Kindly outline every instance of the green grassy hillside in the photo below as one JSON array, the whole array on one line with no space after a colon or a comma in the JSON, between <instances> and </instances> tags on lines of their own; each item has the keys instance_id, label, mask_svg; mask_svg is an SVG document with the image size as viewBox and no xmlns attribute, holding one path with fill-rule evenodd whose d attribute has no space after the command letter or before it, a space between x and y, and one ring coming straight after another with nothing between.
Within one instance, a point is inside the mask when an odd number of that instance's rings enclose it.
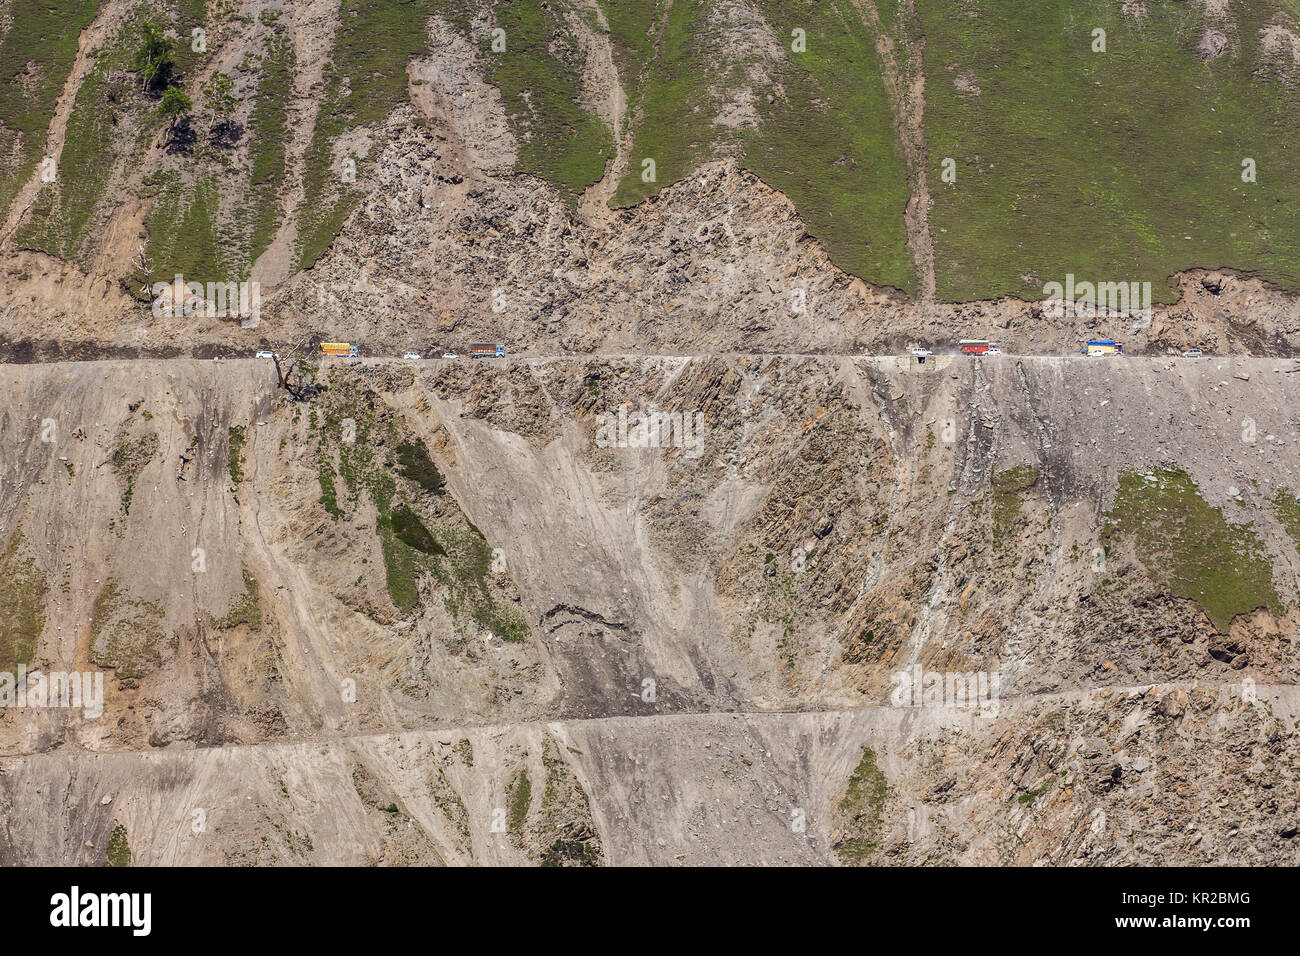
<instances>
[{"instance_id":1,"label":"green grassy hillside","mask_svg":"<svg viewBox=\"0 0 1300 956\"><path fill-rule=\"evenodd\" d=\"M1300 183L1300 66L1291 51L1298 24L1296 0L1225 0L1221 14L1201 3L1155 0L1127 7L1111 0L1043 0L1030 13L1012 0L718 0L345 0L320 41L328 56L312 126L294 128L303 111L290 103L302 40L279 7L248 11L191 0L148 0L130 8L122 25L91 57L92 68L76 94L56 183L42 188L16 234L19 244L87 264L111 209L136 195L148 199L150 274L223 279L245 277L281 225L291 184L301 180L303 197L294 210L297 267L309 267L323 254L360 198L376 151L359 145L409 99L408 63L430 52L430 20L439 15L470 43L478 73L497 89L518 146L517 171L551 181L570 202L625 163L609 191L615 208L639 204L711 161L731 157L786 194L841 269L915 295L932 244L937 296L948 301L1041 296L1046 282L1151 282L1157 301L1174 298L1173 273L1195 267L1230 267L1300 292L1300 231L1294 198ZM0 196L11 202L35 168L83 30L104 7L80 0L61 12L12 0L0 37ZM186 120L199 133L188 147L159 149L161 89L142 90L134 62L144 22L161 23L175 42L174 82L193 100ZM225 145L211 141L209 79L215 58L231 73L240 135ZM903 214L925 173L931 227L908 238ZM196 24L210 31L210 49L195 52L188 39ZM290 168L287 149L294 134L306 145L301 167ZM611 82L622 85L624 113L611 123ZM903 144L899 130L910 120L924 133ZM223 43L245 51L232 71Z\"/></svg>"},{"instance_id":2,"label":"green grassy hillside","mask_svg":"<svg viewBox=\"0 0 1300 956\"><path fill-rule=\"evenodd\" d=\"M0 42L0 157L0 202L7 206L41 159L47 130L53 117L58 97L76 54L79 34L90 23L97 5L95 0L70 0L57 6L41 0L12 0L4 11L11 21Z\"/></svg>"},{"instance_id":3,"label":"green grassy hillside","mask_svg":"<svg viewBox=\"0 0 1300 956\"><path fill-rule=\"evenodd\" d=\"M1292 147L1300 130L1300 99L1294 80L1281 77L1263 56L1259 33L1280 11L1270 0L1231 0L1227 50L1208 60L1197 49L1210 24L1198 4L1152 1L1141 21L1126 15L1111 0L1043 0L1029 13L1014 0L974 0L968 3L920 0L921 26L926 36L926 120L939 296L957 301L1003 295L1039 297L1044 281L1063 281L1067 272L1090 281L1151 281L1157 300L1173 298L1169 275L1188 266L1231 267L1255 272L1289 289L1300 288L1300 234L1295 198L1300 179L1300 154ZM943 185L937 174L943 157L956 159L957 182ZM1256 161L1258 182L1242 182L1242 161ZM1106 52L1093 52L1093 29L1106 30Z\"/></svg>"}]
</instances>

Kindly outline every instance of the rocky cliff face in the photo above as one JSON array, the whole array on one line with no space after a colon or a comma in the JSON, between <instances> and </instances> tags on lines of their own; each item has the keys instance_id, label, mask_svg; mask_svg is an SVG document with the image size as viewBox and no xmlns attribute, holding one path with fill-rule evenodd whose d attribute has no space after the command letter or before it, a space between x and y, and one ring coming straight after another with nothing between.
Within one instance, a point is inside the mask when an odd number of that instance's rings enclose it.
<instances>
[{"instance_id":1,"label":"rocky cliff face","mask_svg":"<svg viewBox=\"0 0 1300 956\"><path fill-rule=\"evenodd\" d=\"M1015 359L708 358L327 364L299 370L311 401L290 399L267 362L132 362L14 367L3 374L5 564L15 587L4 650L11 668L107 673L101 717L71 708L8 708L0 725L5 748L6 859L97 861L114 826L125 825L137 862L297 861L772 862L1218 862L1244 852L1263 863L1294 860L1297 554L1295 377L1275 361Z\"/></svg>"}]
</instances>

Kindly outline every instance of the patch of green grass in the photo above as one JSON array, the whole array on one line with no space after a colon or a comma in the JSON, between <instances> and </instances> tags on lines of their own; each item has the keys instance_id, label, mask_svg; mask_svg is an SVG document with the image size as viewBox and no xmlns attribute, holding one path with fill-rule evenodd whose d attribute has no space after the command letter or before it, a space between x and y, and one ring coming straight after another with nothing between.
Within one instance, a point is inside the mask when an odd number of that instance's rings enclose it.
<instances>
[{"instance_id":1,"label":"patch of green grass","mask_svg":"<svg viewBox=\"0 0 1300 956\"><path fill-rule=\"evenodd\" d=\"M203 3L198 0L159 0L152 4L141 4L130 13L114 38L97 51L93 67L80 86L69 117L55 182L42 186L16 238L17 244L89 266L87 241L107 202L118 200L109 186L131 174L130 161L140 158L154 132L166 121L159 115L157 95L146 92L133 68L146 20L156 20L188 38L191 29L204 23ZM197 63L201 55L193 52L188 41L176 45L175 68L180 78Z\"/></svg>"},{"instance_id":2,"label":"patch of green grass","mask_svg":"<svg viewBox=\"0 0 1300 956\"><path fill-rule=\"evenodd\" d=\"M479 530L470 523L470 531L464 532L449 528L439 528L439 536L446 550L449 574L441 582L448 588L445 602L453 616L457 617L466 612L481 626L508 642L522 642L528 635L528 624L517 609L493 595L488 579L494 554Z\"/></svg>"},{"instance_id":3,"label":"patch of green grass","mask_svg":"<svg viewBox=\"0 0 1300 956\"><path fill-rule=\"evenodd\" d=\"M787 669L792 670L796 667L799 645L795 637L795 624L798 614L798 595L793 574L778 569L776 574L769 576L765 573L760 580L758 602L749 619L748 630L751 635L754 631L759 619L768 624L780 624L782 631L776 648ZM770 565L772 560L765 560L765 565Z\"/></svg>"},{"instance_id":4,"label":"patch of green grass","mask_svg":"<svg viewBox=\"0 0 1300 956\"><path fill-rule=\"evenodd\" d=\"M542 752L542 760L546 773L545 784L540 805L540 817L537 823L537 832L548 834L562 833L570 836L556 838L541 855L541 865L547 867L561 867L572 866L589 867L601 865L601 854L599 842L589 824L590 806L584 791L560 755L553 742L547 741Z\"/></svg>"},{"instance_id":5,"label":"patch of green grass","mask_svg":"<svg viewBox=\"0 0 1300 956\"><path fill-rule=\"evenodd\" d=\"M876 35L852 0L830 0L812 5L798 0L761 0L755 5L771 35L773 58L752 50L733 57L719 54L735 42L735 22L726 22L731 13L701 0L678 0L674 3L609 0L603 4L620 79L628 91L633 140L628 169L611 202L616 208L633 205L689 175L700 163L734 154L760 177L788 195L838 266L873 282L910 291L917 285L902 218L909 194L905 164L885 86ZM718 119L739 103L751 104L756 123L732 126ZM806 32L806 49L794 53L791 34L796 27ZM642 177L644 160L655 160L655 180L647 183Z\"/></svg>"},{"instance_id":6,"label":"patch of green grass","mask_svg":"<svg viewBox=\"0 0 1300 956\"><path fill-rule=\"evenodd\" d=\"M662 16L665 0L600 0L599 4L609 27L609 37L616 68L623 86L630 90L638 89L641 73L650 61L654 51L656 27Z\"/></svg>"},{"instance_id":7,"label":"patch of green grass","mask_svg":"<svg viewBox=\"0 0 1300 956\"><path fill-rule=\"evenodd\" d=\"M438 542L421 521L418 516L407 507L403 505L392 510L390 515L393 531L399 539L410 547L426 555L446 556L447 552Z\"/></svg>"},{"instance_id":8,"label":"patch of green grass","mask_svg":"<svg viewBox=\"0 0 1300 956\"><path fill-rule=\"evenodd\" d=\"M773 89L754 89L760 121L748 137L744 160L763 180L787 194L838 267L877 284L913 292L917 285L914 263L908 248L903 216L909 193L904 155L894 128L892 107L886 94L876 33L864 23L852 0L831 0L811 5L800 0L763 0L758 5L780 42L784 57L775 69ZM806 30L806 52L792 52L790 32L796 27Z\"/></svg>"},{"instance_id":9,"label":"patch of green grass","mask_svg":"<svg viewBox=\"0 0 1300 956\"><path fill-rule=\"evenodd\" d=\"M172 281L175 275L182 275L186 280L203 283L232 281L217 223L217 215L220 202L220 187L215 178L203 177L187 182L177 171L158 172L149 183L160 191L146 222L150 237L148 254L151 267L150 282Z\"/></svg>"},{"instance_id":10,"label":"patch of green grass","mask_svg":"<svg viewBox=\"0 0 1300 956\"><path fill-rule=\"evenodd\" d=\"M1292 539L1296 547L1300 551L1300 499L1292 492L1282 489L1277 494L1273 501L1274 514Z\"/></svg>"},{"instance_id":11,"label":"patch of green grass","mask_svg":"<svg viewBox=\"0 0 1300 956\"><path fill-rule=\"evenodd\" d=\"M237 488L244 477L242 467L243 462L242 455L242 450L246 440L246 426L230 426L228 430L228 465L230 477L233 486Z\"/></svg>"},{"instance_id":12,"label":"patch of green grass","mask_svg":"<svg viewBox=\"0 0 1300 956\"><path fill-rule=\"evenodd\" d=\"M418 577L423 572L429 573L444 590L444 604L455 619L467 615L479 625L507 642L521 642L527 638L528 624L519 611L494 595L488 580L493 553L480 534L443 526L431 531L408 504L381 511L377 521L377 531L381 538L389 593L402 611L411 611L419 602Z\"/></svg>"},{"instance_id":13,"label":"patch of green grass","mask_svg":"<svg viewBox=\"0 0 1300 956\"><path fill-rule=\"evenodd\" d=\"M25 248L34 248L65 259L77 259L105 194L119 156L137 146L123 137L116 114L139 113L148 101L139 89L139 81L127 71L133 51L129 46L140 21L138 17L124 25L115 41L97 57L94 67L80 85L67 126L55 182L43 185L15 239Z\"/></svg>"},{"instance_id":14,"label":"patch of green grass","mask_svg":"<svg viewBox=\"0 0 1300 956\"><path fill-rule=\"evenodd\" d=\"M506 51L493 53L491 34L477 37L485 78L499 89L520 149L516 169L547 179L574 195L602 178L606 162L613 157L613 134L599 117L582 106L582 73L585 57L577 38L567 24L562 5L546 0L515 0L495 5L492 27L505 30ZM468 15L457 2L450 17L466 29Z\"/></svg>"},{"instance_id":15,"label":"patch of green grass","mask_svg":"<svg viewBox=\"0 0 1300 956\"><path fill-rule=\"evenodd\" d=\"M131 852L128 839L128 834L124 825L119 823L114 826L108 843L105 867L128 867L131 863Z\"/></svg>"},{"instance_id":16,"label":"patch of green grass","mask_svg":"<svg viewBox=\"0 0 1300 956\"><path fill-rule=\"evenodd\" d=\"M549 816L561 811L564 793L571 778L561 759L548 742L542 753L542 759L546 774L546 779L541 804L542 811Z\"/></svg>"},{"instance_id":17,"label":"patch of green grass","mask_svg":"<svg viewBox=\"0 0 1300 956\"><path fill-rule=\"evenodd\" d=\"M334 143L346 130L384 122L394 108L408 100L406 64L425 50L428 40L425 25L437 6L436 0L341 0L338 16L339 26L324 77L325 90L313 137L304 157L304 201L299 205L296 267L309 268L326 249L363 194L354 186L342 181L338 170L332 169ZM355 158L358 179L365 175L359 156Z\"/></svg>"},{"instance_id":18,"label":"patch of green grass","mask_svg":"<svg viewBox=\"0 0 1300 956\"><path fill-rule=\"evenodd\" d=\"M1225 633L1233 617L1265 606L1280 614L1281 602L1272 584L1272 569L1256 533L1247 525L1230 524L1219 509L1209 506L1185 471L1161 469L1149 476L1128 472L1121 474L1115 500L1101 537L1108 550L1116 538L1131 540L1139 561L1155 581L1177 596L1194 600L1203 608L1219 631Z\"/></svg>"},{"instance_id":19,"label":"patch of green grass","mask_svg":"<svg viewBox=\"0 0 1300 956\"><path fill-rule=\"evenodd\" d=\"M878 768L876 754L872 748L867 747L862 750L859 762L850 778L844 795L839 802L838 809L846 835L834 849L841 862L852 865L860 865L868 861L880 845L880 834L883 811L889 790L886 775Z\"/></svg>"},{"instance_id":20,"label":"patch of green grass","mask_svg":"<svg viewBox=\"0 0 1300 956\"><path fill-rule=\"evenodd\" d=\"M318 477L321 490L319 501L330 515L337 519L343 517L344 513L338 506L336 489L334 481L335 477L334 467L327 456L321 455L318 466Z\"/></svg>"},{"instance_id":21,"label":"patch of green grass","mask_svg":"<svg viewBox=\"0 0 1300 956\"><path fill-rule=\"evenodd\" d=\"M404 443L397 446L396 452L402 476L415 483L425 490L436 494L442 491L444 479L430 457L428 451L423 442L418 439L411 443Z\"/></svg>"},{"instance_id":22,"label":"patch of green grass","mask_svg":"<svg viewBox=\"0 0 1300 956\"><path fill-rule=\"evenodd\" d=\"M1031 465L1026 464L1001 472L992 478L993 508L993 539L995 545L1001 546L1023 526L1022 504L1024 496L1037 483L1038 471Z\"/></svg>"},{"instance_id":23,"label":"patch of green grass","mask_svg":"<svg viewBox=\"0 0 1300 956\"><path fill-rule=\"evenodd\" d=\"M663 0L655 0L653 13L628 10L628 3L610 4L611 38L621 70L635 71L638 80L630 84L629 105L634 121L633 144L628 171L610 203L616 207L630 206L658 193L661 189L688 176L702 162L712 158L711 147L718 133L712 124L718 102L710 90L709 78L717 63L710 63L701 47L707 10L699 0L679 0L666 9ZM646 158L655 162L655 182L647 183L641 179Z\"/></svg>"},{"instance_id":24,"label":"patch of green grass","mask_svg":"<svg viewBox=\"0 0 1300 956\"><path fill-rule=\"evenodd\" d=\"M1035 790L1022 793L1018 795L1017 800L1023 806L1031 806L1036 800L1050 789L1051 782L1050 780L1039 788Z\"/></svg>"},{"instance_id":25,"label":"patch of green grass","mask_svg":"<svg viewBox=\"0 0 1300 956\"><path fill-rule=\"evenodd\" d=\"M258 630L261 625L261 611L256 580L245 567L242 572L245 589L236 599L225 617L218 621L216 626L224 630L246 624L251 630Z\"/></svg>"},{"instance_id":26,"label":"patch of green grass","mask_svg":"<svg viewBox=\"0 0 1300 956\"><path fill-rule=\"evenodd\" d=\"M1041 298L1043 284L1074 274L1081 281L1150 281L1156 302L1175 298L1171 273L1194 266L1231 267L1254 272L1289 289L1300 288L1300 231L1293 189L1300 178L1300 89L1280 79L1261 53L1260 30L1276 17L1296 31L1294 14L1281 14L1276 0L1229 0L1232 40L1222 56L1202 60L1196 47L1209 24L1199 3L1147 3L1141 20L1127 15L1111 0L1048 0L1034 5L1032 17L1018 0L917 0L925 42L925 122L939 297L953 302L1008 296ZM956 183L940 182L940 165L945 156L956 159ZM1249 156L1257 162L1258 183L1242 182L1242 161ZM1094 53L1092 30L1105 29L1107 51Z\"/></svg>"},{"instance_id":27,"label":"patch of green grass","mask_svg":"<svg viewBox=\"0 0 1300 956\"><path fill-rule=\"evenodd\" d=\"M0 589L0 671L15 673L19 664L29 665L34 658L45 621L45 604L49 583L36 564L35 559L22 553L22 534L15 531L5 552L0 555L0 577L5 583Z\"/></svg>"},{"instance_id":28,"label":"patch of green grass","mask_svg":"<svg viewBox=\"0 0 1300 956\"><path fill-rule=\"evenodd\" d=\"M11 0L5 11L10 23L0 42L0 157L0 208L6 209L42 158L48 129L53 118L58 98L75 58L80 34L90 23L99 4L96 0L69 0L56 4L43 0Z\"/></svg>"},{"instance_id":29,"label":"patch of green grass","mask_svg":"<svg viewBox=\"0 0 1300 956\"><path fill-rule=\"evenodd\" d=\"M286 149L290 119L288 112L295 60L292 45L284 34L274 37L261 64L261 75L249 123L249 155L251 166L249 185L249 213L251 217L251 234L246 260L249 268L271 243L282 217L281 193L285 185L286 169Z\"/></svg>"},{"instance_id":30,"label":"patch of green grass","mask_svg":"<svg viewBox=\"0 0 1300 956\"><path fill-rule=\"evenodd\" d=\"M524 826L526 822L531 802L531 784L526 768L521 767L510 780L506 790L507 806L507 826L512 836L518 841L522 840Z\"/></svg>"},{"instance_id":31,"label":"patch of green grass","mask_svg":"<svg viewBox=\"0 0 1300 956\"><path fill-rule=\"evenodd\" d=\"M420 553L399 539L391 527L383 527L378 530L385 567L387 589L394 604L404 613L412 611L419 603L418 574L424 566Z\"/></svg>"},{"instance_id":32,"label":"patch of green grass","mask_svg":"<svg viewBox=\"0 0 1300 956\"><path fill-rule=\"evenodd\" d=\"M463 800L447 778L442 768L437 767L436 776L430 779L430 789L434 801L463 840L468 840L470 836L469 816Z\"/></svg>"},{"instance_id":33,"label":"patch of green grass","mask_svg":"<svg viewBox=\"0 0 1300 956\"><path fill-rule=\"evenodd\" d=\"M175 53L176 68L179 76L183 78L213 52L214 46L210 36L212 32L207 23L207 0L151 0L154 7L162 11L165 20L180 37ZM191 40L192 30L197 27L208 28L209 38L207 51L202 53L194 50Z\"/></svg>"}]
</instances>

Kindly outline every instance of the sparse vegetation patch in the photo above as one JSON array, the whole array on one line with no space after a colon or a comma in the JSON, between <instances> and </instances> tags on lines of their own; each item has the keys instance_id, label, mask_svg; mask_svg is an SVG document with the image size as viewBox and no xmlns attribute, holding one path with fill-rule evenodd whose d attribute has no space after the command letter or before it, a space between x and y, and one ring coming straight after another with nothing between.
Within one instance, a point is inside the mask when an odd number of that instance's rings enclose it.
<instances>
[{"instance_id":1,"label":"sparse vegetation patch","mask_svg":"<svg viewBox=\"0 0 1300 956\"><path fill-rule=\"evenodd\" d=\"M843 834L833 848L841 862L852 865L861 865L869 861L880 845L883 812L889 789L887 779L878 766L876 752L867 746L862 751L859 762L850 778L844 795L837 805L839 821Z\"/></svg>"},{"instance_id":2,"label":"sparse vegetation patch","mask_svg":"<svg viewBox=\"0 0 1300 956\"><path fill-rule=\"evenodd\" d=\"M1102 538L1109 552L1111 543L1121 539L1131 542L1140 563L1152 578L1175 595L1197 601L1220 632L1225 632L1234 616L1264 607L1280 612L1280 600L1273 586L1271 565L1259 539L1249 525L1228 523L1220 509L1209 506L1186 471L1160 469L1151 474L1123 473Z\"/></svg>"},{"instance_id":3,"label":"sparse vegetation patch","mask_svg":"<svg viewBox=\"0 0 1300 956\"><path fill-rule=\"evenodd\" d=\"M35 559L23 553L21 532L14 532L6 549L0 556L0 615L0 671L15 673L19 664L28 665L33 661L45 621L45 602L48 590L47 580L36 564Z\"/></svg>"}]
</instances>

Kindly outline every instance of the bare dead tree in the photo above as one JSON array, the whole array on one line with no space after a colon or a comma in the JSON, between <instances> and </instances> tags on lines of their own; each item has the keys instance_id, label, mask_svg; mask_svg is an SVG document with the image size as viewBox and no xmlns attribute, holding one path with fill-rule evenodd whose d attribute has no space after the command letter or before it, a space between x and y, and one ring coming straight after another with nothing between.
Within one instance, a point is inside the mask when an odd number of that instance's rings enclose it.
<instances>
[{"instance_id":1,"label":"bare dead tree","mask_svg":"<svg viewBox=\"0 0 1300 956\"><path fill-rule=\"evenodd\" d=\"M138 247L135 265L142 279L142 284L138 296L145 299L151 290L150 279L152 275L152 268L148 260L146 246L141 243Z\"/></svg>"},{"instance_id":2,"label":"bare dead tree","mask_svg":"<svg viewBox=\"0 0 1300 956\"><path fill-rule=\"evenodd\" d=\"M308 336L292 349L285 358L285 364L281 366L281 356L274 352L272 357L277 372L278 387L287 391L295 401L309 401L318 390L314 383L300 384L294 384L291 379L294 372L295 359L312 338Z\"/></svg>"}]
</instances>

